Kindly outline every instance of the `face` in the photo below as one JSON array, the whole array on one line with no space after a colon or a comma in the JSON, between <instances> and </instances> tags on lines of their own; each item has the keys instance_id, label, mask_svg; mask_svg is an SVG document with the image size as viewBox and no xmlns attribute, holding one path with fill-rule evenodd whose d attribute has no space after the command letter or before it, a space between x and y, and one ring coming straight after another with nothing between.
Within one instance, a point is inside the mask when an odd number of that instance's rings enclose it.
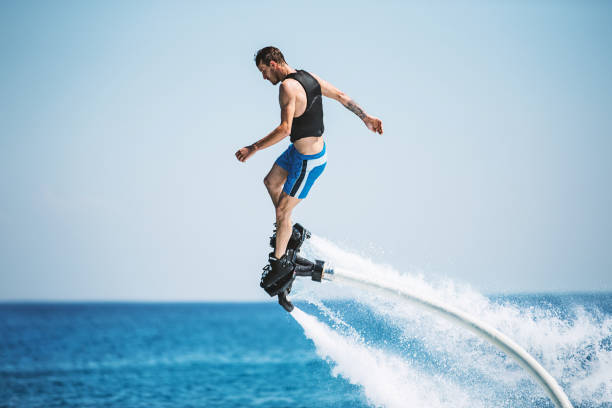
<instances>
[{"instance_id":1,"label":"face","mask_svg":"<svg viewBox=\"0 0 612 408\"><path fill-rule=\"evenodd\" d=\"M262 62L256 66L262 74L263 79L270 81L275 86L280 80L280 76L278 72L279 65L274 61L270 61L270 65L266 65Z\"/></svg>"}]
</instances>

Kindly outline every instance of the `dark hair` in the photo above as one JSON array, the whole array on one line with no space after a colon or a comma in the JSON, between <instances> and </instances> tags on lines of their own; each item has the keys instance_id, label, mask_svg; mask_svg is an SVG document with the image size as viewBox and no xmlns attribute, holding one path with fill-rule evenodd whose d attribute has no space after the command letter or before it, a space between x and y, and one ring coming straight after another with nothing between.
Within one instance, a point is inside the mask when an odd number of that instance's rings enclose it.
<instances>
[{"instance_id":1,"label":"dark hair","mask_svg":"<svg viewBox=\"0 0 612 408\"><path fill-rule=\"evenodd\" d=\"M278 48L272 46L268 46L261 49L256 53L255 58L255 62L257 66L261 63L269 67L270 62L274 61L279 64L283 63L287 64L282 53Z\"/></svg>"}]
</instances>

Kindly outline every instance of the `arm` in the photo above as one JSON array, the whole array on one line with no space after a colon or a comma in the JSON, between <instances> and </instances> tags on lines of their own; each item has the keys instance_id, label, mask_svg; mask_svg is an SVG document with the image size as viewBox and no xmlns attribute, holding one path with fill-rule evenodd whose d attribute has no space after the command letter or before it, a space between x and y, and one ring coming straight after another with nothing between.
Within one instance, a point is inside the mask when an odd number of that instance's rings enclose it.
<instances>
[{"instance_id":1,"label":"arm","mask_svg":"<svg viewBox=\"0 0 612 408\"><path fill-rule=\"evenodd\" d=\"M271 132L266 136L251 145L239 149L235 154L239 161L244 162L258 150L266 148L277 143L289 135L291 131L292 123L295 111L295 103L296 95L295 90L290 83L283 82L280 87L279 94L279 102L281 110L281 123Z\"/></svg>"},{"instance_id":2,"label":"arm","mask_svg":"<svg viewBox=\"0 0 612 408\"><path fill-rule=\"evenodd\" d=\"M321 87L322 95L333 99L339 102L348 109L362 119L367 127L371 130L380 134L383 134L382 122L380 119L367 114L359 105L347 95L328 82L317 76L311 73L311 74L319 83Z\"/></svg>"}]
</instances>

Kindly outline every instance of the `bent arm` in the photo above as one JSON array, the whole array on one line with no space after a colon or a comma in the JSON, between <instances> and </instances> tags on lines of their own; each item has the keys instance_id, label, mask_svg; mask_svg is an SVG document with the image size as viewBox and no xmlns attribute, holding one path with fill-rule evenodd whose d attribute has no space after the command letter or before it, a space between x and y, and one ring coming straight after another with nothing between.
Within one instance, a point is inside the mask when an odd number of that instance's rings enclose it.
<instances>
[{"instance_id":1,"label":"bent arm","mask_svg":"<svg viewBox=\"0 0 612 408\"><path fill-rule=\"evenodd\" d=\"M279 102L281 109L281 123L265 137L250 145L242 148L235 153L238 160L244 162L258 150L266 148L277 143L289 135L291 131L293 117L295 112L295 102L296 96L294 91L287 83L282 83L280 87L279 96Z\"/></svg>"},{"instance_id":2,"label":"bent arm","mask_svg":"<svg viewBox=\"0 0 612 408\"><path fill-rule=\"evenodd\" d=\"M351 98L348 95L341 91L330 83L311 73L311 75L320 83L322 95L338 101L349 110L355 114L364 121L364 122L369 129L380 134L383 134L382 124L381 120L368 114Z\"/></svg>"},{"instance_id":3,"label":"bent arm","mask_svg":"<svg viewBox=\"0 0 612 408\"><path fill-rule=\"evenodd\" d=\"M281 110L281 123L271 132L266 136L253 144L256 150L263 149L273 145L290 135L294 113L295 113L295 104L296 96L294 92L287 83L283 82L280 87L279 94L279 102Z\"/></svg>"}]
</instances>

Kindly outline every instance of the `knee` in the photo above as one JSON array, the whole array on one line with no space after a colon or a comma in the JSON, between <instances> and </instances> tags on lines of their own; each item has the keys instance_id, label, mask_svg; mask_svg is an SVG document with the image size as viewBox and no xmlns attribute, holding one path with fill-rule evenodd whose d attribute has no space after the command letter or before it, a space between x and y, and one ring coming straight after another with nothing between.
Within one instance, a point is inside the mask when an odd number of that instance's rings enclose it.
<instances>
[{"instance_id":1,"label":"knee","mask_svg":"<svg viewBox=\"0 0 612 408\"><path fill-rule=\"evenodd\" d=\"M280 188L281 186L277 183L274 180L270 175L268 175L264 177L263 182L265 186L268 190L276 190Z\"/></svg>"}]
</instances>

